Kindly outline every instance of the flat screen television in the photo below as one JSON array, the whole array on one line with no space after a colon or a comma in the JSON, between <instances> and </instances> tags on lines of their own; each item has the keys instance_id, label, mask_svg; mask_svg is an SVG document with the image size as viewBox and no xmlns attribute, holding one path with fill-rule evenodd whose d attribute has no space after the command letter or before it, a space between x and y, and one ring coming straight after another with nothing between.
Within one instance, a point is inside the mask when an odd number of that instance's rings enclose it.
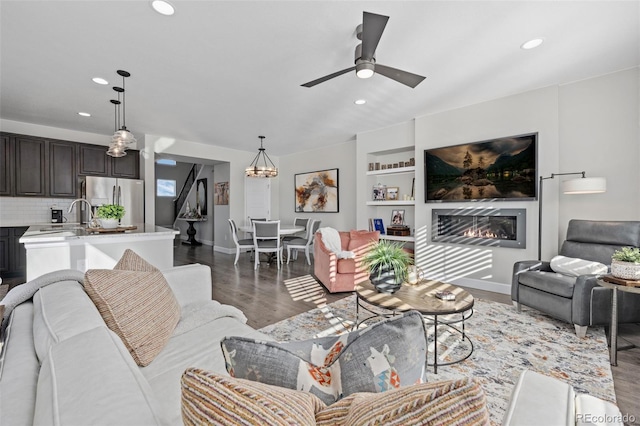
<instances>
[{"instance_id":1,"label":"flat screen television","mask_svg":"<svg viewBox=\"0 0 640 426\"><path fill-rule=\"evenodd\" d=\"M490 140L425 150L424 154L425 174L425 202L449 202L495 200L535 200L537 196L537 133L499 138Z\"/></svg>"}]
</instances>

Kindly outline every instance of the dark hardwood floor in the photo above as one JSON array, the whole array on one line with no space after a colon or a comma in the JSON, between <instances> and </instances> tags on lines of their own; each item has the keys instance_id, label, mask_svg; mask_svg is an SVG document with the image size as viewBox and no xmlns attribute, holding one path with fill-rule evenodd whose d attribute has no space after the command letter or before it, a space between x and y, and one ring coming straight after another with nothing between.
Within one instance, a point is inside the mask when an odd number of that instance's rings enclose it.
<instances>
[{"instance_id":1,"label":"dark hardwood floor","mask_svg":"<svg viewBox=\"0 0 640 426\"><path fill-rule=\"evenodd\" d=\"M318 290L307 294L302 294L285 286L283 281L313 273L313 267L308 265L302 255L297 260L285 265L279 270L275 264L269 265L263 261L255 272L249 254L242 254L237 266L232 265L236 255L228 255L213 251L210 246L191 247L179 244L175 249L175 265L198 263L209 265L212 269L212 281L214 300L238 307L247 315L249 325L258 329L314 308L323 303L330 303L350 295L350 293L329 294L321 284ZM640 425L640 347L618 352L618 366L612 368L618 405L622 413L636 418L626 424ZM620 325L620 337L640 346L640 325ZM465 288L476 297L503 303L511 304L510 296L481 290Z\"/></svg>"}]
</instances>

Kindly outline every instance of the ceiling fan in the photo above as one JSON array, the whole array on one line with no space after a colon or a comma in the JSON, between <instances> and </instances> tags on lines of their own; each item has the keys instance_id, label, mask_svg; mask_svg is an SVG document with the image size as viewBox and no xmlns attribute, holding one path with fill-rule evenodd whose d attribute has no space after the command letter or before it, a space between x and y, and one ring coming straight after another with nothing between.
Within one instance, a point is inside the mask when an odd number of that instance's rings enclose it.
<instances>
[{"instance_id":1,"label":"ceiling fan","mask_svg":"<svg viewBox=\"0 0 640 426\"><path fill-rule=\"evenodd\" d=\"M375 54L376 49L389 18L388 16L380 15L363 11L363 22L356 29L357 38L363 42L355 48L355 66L344 69L301 85L304 87L311 87L334 78L351 71L356 70L356 75L360 78L368 78L377 73L408 86L414 88L425 79L425 77L405 71L383 65L376 63Z\"/></svg>"}]
</instances>

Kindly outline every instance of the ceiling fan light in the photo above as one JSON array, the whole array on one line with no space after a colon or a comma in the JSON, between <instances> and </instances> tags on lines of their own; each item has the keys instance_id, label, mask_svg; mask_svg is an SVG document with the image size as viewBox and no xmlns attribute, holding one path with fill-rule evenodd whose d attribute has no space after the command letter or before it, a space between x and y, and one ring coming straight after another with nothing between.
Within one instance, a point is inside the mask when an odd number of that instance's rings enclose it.
<instances>
[{"instance_id":1,"label":"ceiling fan light","mask_svg":"<svg viewBox=\"0 0 640 426\"><path fill-rule=\"evenodd\" d=\"M373 63L362 62L364 63L357 64L356 67L356 76L362 79L366 79L372 77L374 74L375 67Z\"/></svg>"}]
</instances>

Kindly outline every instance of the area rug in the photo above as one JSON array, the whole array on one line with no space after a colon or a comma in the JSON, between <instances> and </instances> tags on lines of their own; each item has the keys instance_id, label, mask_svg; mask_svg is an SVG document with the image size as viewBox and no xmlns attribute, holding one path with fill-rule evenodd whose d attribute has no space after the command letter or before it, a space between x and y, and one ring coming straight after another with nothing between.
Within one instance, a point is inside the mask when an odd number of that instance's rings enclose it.
<instances>
[{"instance_id":1,"label":"area rug","mask_svg":"<svg viewBox=\"0 0 640 426\"><path fill-rule=\"evenodd\" d=\"M470 357L460 363L448 366L439 366L437 375L433 373L433 366L428 369L428 381L446 380L469 376L477 378L481 383L486 394L492 424L501 424L513 388L522 370L527 369L558 378L573 385L577 392L584 393L615 402L615 394L605 333L602 327L589 327L586 338L581 339L576 336L572 325L557 320L525 307L518 313L513 306L475 298L474 314L465 322L465 330L473 342L474 348ZM355 296L352 295L331 304L320 303L317 308L265 327L259 330L279 341L307 339L316 336L322 336L349 332L355 321ZM315 280L305 280L312 292ZM453 355L445 352L443 360ZM428 358L433 360L433 351Z\"/></svg>"}]
</instances>

